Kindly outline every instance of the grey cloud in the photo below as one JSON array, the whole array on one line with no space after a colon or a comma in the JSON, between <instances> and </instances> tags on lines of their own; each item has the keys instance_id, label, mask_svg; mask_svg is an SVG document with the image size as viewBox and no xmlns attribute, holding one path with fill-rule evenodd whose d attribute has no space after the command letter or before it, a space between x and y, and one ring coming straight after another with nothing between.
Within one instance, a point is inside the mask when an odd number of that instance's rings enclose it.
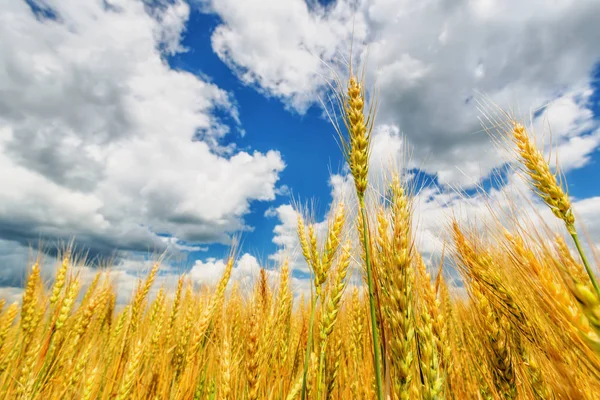
<instances>
[{"instance_id":1,"label":"grey cloud","mask_svg":"<svg viewBox=\"0 0 600 400\"><path fill-rule=\"evenodd\" d=\"M231 95L205 79L184 71L171 69L165 59L168 55L185 50L180 45L189 14L189 5L183 1L163 1L151 7L141 1L122 2L117 9L92 0L38 0L38 9L51 10L52 16L38 18L27 3L21 0L3 2L0 21L0 186L7 189L0 198L0 238L21 247L36 246L39 240L49 243L75 238L79 247L88 252L89 258L120 257L129 252L164 251L170 242L157 233L172 235L175 241L212 243L228 241L231 232L245 228L244 218L252 201L269 201L275 197L279 173L285 166L278 152L252 153L239 152L231 145L224 154L219 140L240 124L235 102ZM52 254L52 245L45 250Z\"/></svg>"},{"instance_id":2,"label":"grey cloud","mask_svg":"<svg viewBox=\"0 0 600 400\"><path fill-rule=\"evenodd\" d=\"M406 15L393 23L383 23L372 32L374 44L369 54L371 63L380 68L377 72L381 87L381 104L380 121L399 125L411 142L419 159L427 159L431 165L425 163L426 170L433 172L470 161L479 161L483 168L489 170L501 161L491 153L492 163L481 158L481 149L494 149L476 117L480 114L472 97L480 92L499 102L504 107L522 106L526 117L530 107L536 107L558 95L563 89L584 84L596 62L600 61L600 52L596 44L600 41L600 32L597 28L600 4L592 1L570 2L560 14L539 3L535 13L528 9L533 6L514 4L511 10L498 6L497 14L485 18L479 17L467 2L456 2L451 11L436 2L428 2L421 10ZM398 65L398 61L407 68L395 74L394 65ZM521 11L526 15L512 15ZM399 40L388 40L395 35Z\"/></svg>"}]
</instances>

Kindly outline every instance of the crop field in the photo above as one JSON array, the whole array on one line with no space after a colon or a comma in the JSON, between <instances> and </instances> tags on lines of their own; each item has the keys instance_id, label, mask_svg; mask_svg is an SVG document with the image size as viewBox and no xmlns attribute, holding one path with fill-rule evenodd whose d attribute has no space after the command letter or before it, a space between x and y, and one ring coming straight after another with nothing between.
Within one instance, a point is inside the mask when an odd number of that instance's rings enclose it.
<instances>
[{"instance_id":1,"label":"crop field","mask_svg":"<svg viewBox=\"0 0 600 400\"><path fill-rule=\"evenodd\" d=\"M0 329L0 399L267 399L271 400L388 399L600 399L600 293L594 272L598 254L584 246L560 171L554 171L522 122L500 111L489 118L496 143L513 155L516 168L561 225L561 231L520 220L490 204L488 221L483 225L456 220L444 228L445 248L440 259L426 259L415 244L416 225L413 198L416 188L400 173L391 172L384 192L373 191L368 171L372 130L377 102L368 97L363 81L353 73L335 86L337 133L355 187L352 201L333 203L326 232L318 232L310 216L299 207L297 226L299 250L311 270L311 292L295 296L291 288L291 267L287 261L278 266L278 282L272 283L263 269L250 291L229 282L237 254L232 250L223 275L214 287L197 287L183 274L175 291L162 288L150 297L162 264L156 261L124 307L116 304L117 295L109 270L99 270L91 285L84 292L74 266L76 256L69 251L60 254L53 283L43 282L38 261L30 266L22 301L11 304L1 300Z\"/></svg>"}]
</instances>

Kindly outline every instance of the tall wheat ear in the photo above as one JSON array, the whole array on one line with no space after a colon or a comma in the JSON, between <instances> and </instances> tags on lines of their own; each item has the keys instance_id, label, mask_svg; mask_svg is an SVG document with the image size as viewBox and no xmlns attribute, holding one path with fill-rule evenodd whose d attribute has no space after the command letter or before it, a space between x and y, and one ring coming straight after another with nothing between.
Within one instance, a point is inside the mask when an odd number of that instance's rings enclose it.
<instances>
[{"instance_id":1,"label":"tall wheat ear","mask_svg":"<svg viewBox=\"0 0 600 400\"><path fill-rule=\"evenodd\" d=\"M413 266L413 260L415 255L412 237L411 216L412 207L410 199L398 176L393 177L390 187L389 211L381 206L377 215L377 227L374 240L376 244L373 258L379 284L381 288L381 305L383 312L382 317L384 321L385 337L387 341L389 359L387 360L392 378L391 389L399 398L408 400L415 394L410 391L420 387L415 381L415 371L419 360L416 356L415 292L415 272Z\"/></svg>"},{"instance_id":2,"label":"tall wheat ear","mask_svg":"<svg viewBox=\"0 0 600 400\"><path fill-rule=\"evenodd\" d=\"M384 400L384 388L382 367L385 356L382 352L380 333L377 323L377 315L381 315L381 308L378 301L379 297L374 276L372 261L370 232L365 198L369 184L369 161L371 149L371 142L377 108L377 97L373 96L368 100L365 88L365 69L360 76L355 74L350 60L349 67L349 76L347 80L343 80L336 76L332 85L337 111L342 119L344 128L341 127L336 118L330 116L331 121L337 133L344 157L353 177L359 208L359 222L358 229L364 253L364 258L369 298L369 308L371 320L371 331L373 342L373 361L375 373L377 400Z\"/></svg>"}]
</instances>

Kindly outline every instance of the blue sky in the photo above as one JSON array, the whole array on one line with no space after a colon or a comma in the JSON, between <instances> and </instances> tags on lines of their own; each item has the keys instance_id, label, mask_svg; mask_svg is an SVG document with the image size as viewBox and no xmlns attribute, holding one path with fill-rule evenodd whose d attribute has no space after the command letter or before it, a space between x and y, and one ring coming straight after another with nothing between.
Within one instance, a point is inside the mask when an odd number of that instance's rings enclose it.
<instances>
[{"instance_id":1,"label":"blue sky","mask_svg":"<svg viewBox=\"0 0 600 400\"><path fill-rule=\"evenodd\" d=\"M537 110L531 125L539 138L549 127L581 222L589 227L591 241L600 242L600 189L596 183L600 168L600 54L599 3L594 0L571 0L550 9L544 1L497 0L451 3L435 0L415 6L401 1L373 1L235 0L106 0L9 0L0 7L0 50L5 57L0 62L0 169L0 185L8 189L0 199L0 261L6 266L0 273L0 284L15 294L22 282L30 248L41 238L51 244L74 237L78 247L100 256L115 255L123 276L135 276L149 251L169 249L197 282L209 282L217 276L233 235L241 233L239 276L244 277L259 264L272 266L296 252L293 201L315 203L315 222L322 224L334 195L347 198L351 186L334 130L321 109L320 100L327 97L332 70L344 77L351 40L355 63L366 61L366 84L377 88L380 104L373 140L372 174L380 176L388 162L400 159L407 148L412 152L408 169L429 185L419 198L421 250L433 254L440 243L444 218L460 209L466 218L480 217L485 211L485 199L475 188L480 185L497 197L489 176L503 170L507 190L524 190L481 127L481 114L473 100L479 93L527 121L531 110ZM292 260L295 277L302 278L307 270L300 260ZM472 198L457 198L451 188L461 188Z\"/></svg>"}]
</instances>

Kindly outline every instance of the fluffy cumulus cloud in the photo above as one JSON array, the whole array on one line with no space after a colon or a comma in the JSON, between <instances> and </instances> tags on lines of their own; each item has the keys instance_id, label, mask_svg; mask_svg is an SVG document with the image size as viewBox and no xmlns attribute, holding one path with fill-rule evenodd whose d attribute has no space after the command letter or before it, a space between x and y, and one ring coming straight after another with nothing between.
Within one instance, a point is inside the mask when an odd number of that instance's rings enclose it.
<instances>
[{"instance_id":1,"label":"fluffy cumulus cloud","mask_svg":"<svg viewBox=\"0 0 600 400\"><path fill-rule=\"evenodd\" d=\"M583 89L572 91L561 96L544 108L540 114L533 120L530 130L534 133L538 144L544 148L547 155L557 159L559 165L563 172L582 167L591 161L591 155L600 147L600 123L590 108L593 91L588 87Z\"/></svg>"},{"instance_id":2,"label":"fluffy cumulus cloud","mask_svg":"<svg viewBox=\"0 0 600 400\"><path fill-rule=\"evenodd\" d=\"M518 117L528 118L530 113L550 104L553 119L559 120L589 113L590 75L595 64L600 60L598 20L600 3L594 0L570 0L550 4L542 0L524 2L517 0L435 0L420 2L397 0L352 1L338 0L325 7L314 1L294 0L261 1L203 0L203 5L221 17L222 23L213 34L213 48L220 57L235 69L243 80L282 100L301 112L317 99L331 74L326 64L335 65L350 52L350 34L354 33L354 47L363 49L368 61L367 79L379 87L379 122L399 129L414 146L413 155L415 165L438 177L442 184L473 185L504 161L481 128L477 100L485 96L490 102L515 110ZM581 130L569 130L564 139L564 157L571 167L579 167L586 163L591 149L598 148L598 135ZM564 98L572 99L571 105L565 105Z\"/></svg>"},{"instance_id":3,"label":"fluffy cumulus cloud","mask_svg":"<svg viewBox=\"0 0 600 400\"><path fill-rule=\"evenodd\" d=\"M93 252L107 253L119 249L137 251L160 250L180 241L204 243L227 242L231 232L246 229L244 218L253 200L272 200L277 194L276 182L284 164L278 151L248 152L220 146L220 139L240 128L236 106L231 94L193 74L171 68L165 57L185 50L180 43L190 11L189 5L182 1L147 2L124 0L33 0L9 0L3 2L0 21L0 186L4 189L0 201L0 240L10 240L14 249L40 238L74 237ZM167 240L157 233L173 236Z\"/></svg>"},{"instance_id":4,"label":"fluffy cumulus cloud","mask_svg":"<svg viewBox=\"0 0 600 400\"><path fill-rule=\"evenodd\" d=\"M575 206L576 216L579 220L583 221L583 225L581 231L588 244L590 242L596 246L596 252L595 257L600 256L600 230L600 197L598 196L584 199L576 201ZM600 265L600 259L596 259L596 265Z\"/></svg>"},{"instance_id":5,"label":"fluffy cumulus cloud","mask_svg":"<svg viewBox=\"0 0 600 400\"><path fill-rule=\"evenodd\" d=\"M235 262L232 271L230 283L239 285L242 293L249 294L257 281L261 267L261 265L255 257L248 253L243 253ZM216 285L225 271L227 260L211 258L205 261L197 260L188 275L194 284L199 285ZM291 290L297 296L303 294L308 295L310 290L309 280L291 277ZM265 269L270 287L275 290L281 277L280 272L281 263L274 269Z\"/></svg>"},{"instance_id":6,"label":"fluffy cumulus cloud","mask_svg":"<svg viewBox=\"0 0 600 400\"><path fill-rule=\"evenodd\" d=\"M279 264L283 263L287 258L290 262L291 270L306 273L310 272L308 266L302 256L297 233L297 224L299 213L291 204L284 204L268 210L266 216L277 219L277 224L273 231L273 243L277 245L278 249L275 253L271 254L269 258Z\"/></svg>"},{"instance_id":7,"label":"fluffy cumulus cloud","mask_svg":"<svg viewBox=\"0 0 600 400\"><path fill-rule=\"evenodd\" d=\"M391 2L376 2L367 9L372 20L374 41L370 53L370 61L379 69L376 73L381 89L381 116L383 120L398 124L414 146L417 158L430 160L423 165L428 172L438 173L443 183L473 183L500 163L486 135L480 133L479 114L472 95L482 92L496 103L504 107L523 107L516 115L526 118L530 111L571 92L588 88L593 65L600 60L600 52L595 44L600 38L595 17L600 11L600 4L595 1L567 1L551 6L543 1L465 1L453 2L440 0L411 5L407 1L396 10ZM589 105L582 101L576 106L584 109Z\"/></svg>"},{"instance_id":8,"label":"fluffy cumulus cloud","mask_svg":"<svg viewBox=\"0 0 600 400\"><path fill-rule=\"evenodd\" d=\"M305 111L315 100L317 95L322 92L324 82L322 75L328 75L327 62L337 55L338 51L346 51L346 44L341 40L350 38L353 33L360 40L366 33L366 26L362 18L354 19L354 9L345 2L338 2L332 6L326 7L321 6L318 1L290 0L251 0L242 2L234 0L198 0L205 11L218 14L223 23L214 30L212 37L212 46L217 55L232 68L243 82L255 85L267 94L285 99L287 104L299 111Z\"/></svg>"},{"instance_id":9,"label":"fluffy cumulus cloud","mask_svg":"<svg viewBox=\"0 0 600 400\"><path fill-rule=\"evenodd\" d=\"M299 214L303 217L305 224L312 224L316 234L319 246L323 246L335 209L340 203L344 204L347 222L342 233L342 243L350 240L353 250L351 257L349 281L354 285L361 285L361 275L358 269L360 256L359 252L360 246L350 221L356 221L356 205L354 199L354 187L351 179L346 175L332 175L330 182L331 191L333 199L323 219L316 219L312 209L300 208L296 205L284 204L268 210L265 217L277 218L277 223L273 230L273 243L277 246L277 250L268 257L278 266L285 262L289 262L290 268L298 278L295 282L304 291L308 290L310 280L308 278L311 271L302 254L298 236L297 224Z\"/></svg>"}]
</instances>

